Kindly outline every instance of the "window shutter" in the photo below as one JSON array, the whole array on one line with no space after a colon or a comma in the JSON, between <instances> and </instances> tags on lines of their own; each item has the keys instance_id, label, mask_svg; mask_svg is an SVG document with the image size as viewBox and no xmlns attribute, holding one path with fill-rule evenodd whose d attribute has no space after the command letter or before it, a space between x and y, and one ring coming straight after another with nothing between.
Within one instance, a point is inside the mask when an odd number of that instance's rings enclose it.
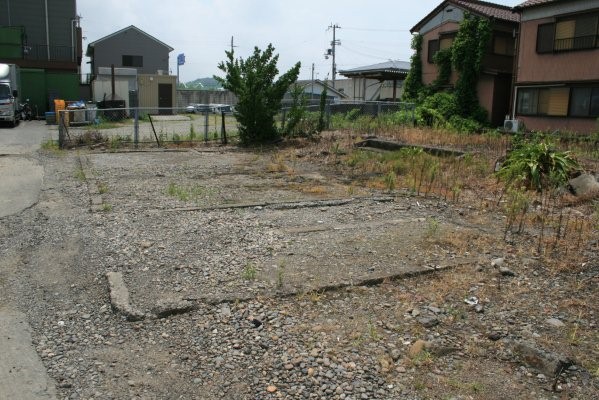
<instances>
[{"instance_id":1,"label":"window shutter","mask_svg":"<svg viewBox=\"0 0 599 400\"><path fill-rule=\"evenodd\" d=\"M593 15L594 16L588 16L577 18L576 22L575 31L575 37L574 48L580 49L587 48L591 48L595 47L595 41L597 29L597 16Z\"/></svg>"},{"instance_id":2,"label":"window shutter","mask_svg":"<svg viewBox=\"0 0 599 400\"><path fill-rule=\"evenodd\" d=\"M576 20L567 20L563 21L557 22L555 30L555 50L565 50L572 49L574 44Z\"/></svg>"},{"instance_id":3,"label":"window shutter","mask_svg":"<svg viewBox=\"0 0 599 400\"><path fill-rule=\"evenodd\" d=\"M538 100L538 105L537 114L543 115L547 115L549 110L550 96L550 90L548 89L539 89Z\"/></svg>"},{"instance_id":4,"label":"window shutter","mask_svg":"<svg viewBox=\"0 0 599 400\"><path fill-rule=\"evenodd\" d=\"M554 88L550 89L548 109L547 112L548 115L557 116L567 116L568 112L569 88Z\"/></svg>"},{"instance_id":5,"label":"window shutter","mask_svg":"<svg viewBox=\"0 0 599 400\"><path fill-rule=\"evenodd\" d=\"M440 43L439 47L441 51L442 50L450 48L453 42L453 38L449 37L445 37L447 38L442 38L440 39Z\"/></svg>"},{"instance_id":6,"label":"window shutter","mask_svg":"<svg viewBox=\"0 0 599 400\"><path fill-rule=\"evenodd\" d=\"M549 53L553 52L554 48L554 38L555 26L553 23L547 24L539 25L537 31L537 53Z\"/></svg>"}]
</instances>

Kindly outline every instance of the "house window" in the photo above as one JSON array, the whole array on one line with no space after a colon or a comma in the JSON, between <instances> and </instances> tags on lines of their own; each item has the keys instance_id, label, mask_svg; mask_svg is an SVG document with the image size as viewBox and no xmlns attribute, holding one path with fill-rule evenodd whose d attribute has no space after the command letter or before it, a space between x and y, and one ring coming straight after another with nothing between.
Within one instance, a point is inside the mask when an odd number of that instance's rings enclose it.
<instances>
[{"instance_id":1,"label":"house window","mask_svg":"<svg viewBox=\"0 0 599 400\"><path fill-rule=\"evenodd\" d=\"M570 107L569 112L571 116L586 117L595 117L599 116L599 87L592 88L586 87L580 88L572 88L572 92L570 102Z\"/></svg>"},{"instance_id":2,"label":"house window","mask_svg":"<svg viewBox=\"0 0 599 400\"><path fill-rule=\"evenodd\" d=\"M453 43L454 39L454 36L443 36L445 37L441 37L439 41L439 49L442 50L449 49Z\"/></svg>"},{"instance_id":3,"label":"house window","mask_svg":"<svg viewBox=\"0 0 599 400\"><path fill-rule=\"evenodd\" d=\"M570 90L568 87L559 87L557 88L530 88L520 89L518 93L517 106L517 113L523 115L536 115L559 116L568 116L568 102Z\"/></svg>"},{"instance_id":4,"label":"house window","mask_svg":"<svg viewBox=\"0 0 599 400\"><path fill-rule=\"evenodd\" d=\"M123 55L122 58L122 63L123 67L143 67L143 56L127 55Z\"/></svg>"},{"instance_id":5,"label":"house window","mask_svg":"<svg viewBox=\"0 0 599 400\"><path fill-rule=\"evenodd\" d=\"M554 23L544 24L539 25L537 29L537 53L544 53L575 50L588 49L599 47L599 15L595 14L587 14L558 20Z\"/></svg>"},{"instance_id":6,"label":"house window","mask_svg":"<svg viewBox=\"0 0 599 400\"><path fill-rule=\"evenodd\" d=\"M518 90L517 107L517 113L521 115L539 116L580 117L599 117L599 86L595 87L566 87L532 88L521 88Z\"/></svg>"},{"instance_id":7,"label":"house window","mask_svg":"<svg viewBox=\"0 0 599 400\"><path fill-rule=\"evenodd\" d=\"M435 40L429 40L428 43L428 57L427 59L428 63L434 63L434 56L440 49L440 44L438 39L433 39Z\"/></svg>"},{"instance_id":8,"label":"house window","mask_svg":"<svg viewBox=\"0 0 599 400\"><path fill-rule=\"evenodd\" d=\"M455 33L445 33L438 39L428 40L428 47L427 62L433 64L434 62L434 55L441 50L449 49L452 45L455 38Z\"/></svg>"},{"instance_id":9,"label":"house window","mask_svg":"<svg viewBox=\"0 0 599 400\"><path fill-rule=\"evenodd\" d=\"M517 113L523 115L536 115L538 108L538 89L521 89L518 91L517 106Z\"/></svg>"},{"instance_id":10,"label":"house window","mask_svg":"<svg viewBox=\"0 0 599 400\"><path fill-rule=\"evenodd\" d=\"M512 56L514 55L514 48L515 44L514 39L511 35L496 34L493 39L493 53L497 55Z\"/></svg>"},{"instance_id":11,"label":"house window","mask_svg":"<svg viewBox=\"0 0 599 400\"><path fill-rule=\"evenodd\" d=\"M537 53L549 53L553 52L554 46L554 40L555 28L553 22L548 24L543 24L538 26L537 33L537 38L536 49Z\"/></svg>"},{"instance_id":12,"label":"house window","mask_svg":"<svg viewBox=\"0 0 599 400\"><path fill-rule=\"evenodd\" d=\"M561 87L559 88L554 88L546 89L547 94L547 107L545 115L554 116L568 116L568 102L570 89L566 87Z\"/></svg>"}]
</instances>

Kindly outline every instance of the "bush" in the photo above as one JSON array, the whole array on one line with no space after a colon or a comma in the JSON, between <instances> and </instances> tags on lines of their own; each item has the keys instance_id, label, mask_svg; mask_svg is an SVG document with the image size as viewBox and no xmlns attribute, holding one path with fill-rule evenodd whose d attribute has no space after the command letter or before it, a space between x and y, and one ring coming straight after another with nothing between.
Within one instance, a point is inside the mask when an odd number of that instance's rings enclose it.
<instances>
[{"instance_id":1,"label":"bush","mask_svg":"<svg viewBox=\"0 0 599 400\"><path fill-rule=\"evenodd\" d=\"M246 145L273 142L279 138L279 131L275 125L275 115L279 112L282 98L290 87L297 79L301 63L297 63L287 72L280 74L277 67L278 55L274 55L274 48L270 43L264 52L256 46L252 55L245 60L241 59L234 59L234 51L226 51L227 61L219 63L218 68L226 74L225 78L215 77L225 89L229 90L237 96L238 100L235 113L236 118L239 124L239 136L242 144Z\"/></svg>"},{"instance_id":2,"label":"bush","mask_svg":"<svg viewBox=\"0 0 599 400\"><path fill-rule=\"evenodd\" d=\"M480 107L478 112L481 119L475 118L465 118L460 116L456 97L454 93L444 92L438 92L423 99L422 103L416 108L415 113L417 124L437 128L446 129L462 133L475 133L480 132L483 128L482 121L486 120L486 111Z\"/></svg>"},{"instance_id":3,"label":"bush","mask_svg":"<svg viewBox=\"0 0 599 400\"><path fill-rule=\"evenodd\" d=\"M573 173L580 170L580 165L573 155L568 151L557 151L549 139L538 136L528 140L519 135L514 138L514 147L501 168L497 173L498 177L504 180L508 185L521 184L530 189L542 191L548 188L555 188L566 183Z\"/></svg>"}]
</instances>

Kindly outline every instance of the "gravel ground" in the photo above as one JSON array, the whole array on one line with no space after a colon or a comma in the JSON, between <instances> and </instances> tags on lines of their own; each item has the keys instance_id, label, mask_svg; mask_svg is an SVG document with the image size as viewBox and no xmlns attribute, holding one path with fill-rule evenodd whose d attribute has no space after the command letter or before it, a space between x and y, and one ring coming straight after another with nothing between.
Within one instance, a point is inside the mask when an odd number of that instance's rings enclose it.
<instances>
[{"instance_id":1,"label":"gravel ground","mask_svg":"<svg viewBox=\"0 0 599 400\"><path fill-rule=\"evenodd\" d=\"M599 391L599 350L597 285L599 273L596 242L580 249L585 265L557 272L530 254L531 242L509 244L502 240L502 217L486 209L401 194L349 187L346 179L321 164L299 159L287 162L268 152L241 152L234 149L209 149L174 152L92 153L86 151L39 154L47 172L40 203L18 215L4 218L0 227L0 286L2 297L28 314L33 331L34 343L63 399L270 399L593 399ZM111 306L106 272L120 273L129 291L131 304L142 315L132 322ZM562 367L555 380L555 366Z\"/></svg>"}]
</instances>

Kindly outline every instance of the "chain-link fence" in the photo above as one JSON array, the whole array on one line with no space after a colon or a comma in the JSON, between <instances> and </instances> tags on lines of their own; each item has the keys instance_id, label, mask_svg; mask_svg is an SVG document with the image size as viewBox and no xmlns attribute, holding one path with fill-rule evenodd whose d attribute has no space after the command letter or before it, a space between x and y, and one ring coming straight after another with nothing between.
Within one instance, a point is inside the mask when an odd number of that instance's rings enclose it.
<instances>
[{"instance_id":1,"label":"chain-link fence","mask_svg":"<svg viewBox=\"0 0 599 400\"><path fill-rule=\"evenodd\" d=\"M62 148L83 145L103 145L111 147L144 145L149 146L162 146L167 144L182 145L202 142L225 143L231 138L238 135L238 124L230 106L203 107L169 108L102 108L92 107L59 111L56 118L59 126L59 144ZM341 127L335 121L342 120L349 123L366 118L368 122L393 115L393 124L414 125L414 105L410 103L386 102L352 102L326 103L324 115L320 115L320 105L314 103L304 106L304 114L300 119L293 122L298 129L312 132L316 131L316 127L326 129L336 129ZM279 128L284 132L293 117L292 109L288 104L284 104L278 119Z\"/></svg>"},{"instance_id":2,"label":"chain-link fence","mask_svg":"<svg viewBox=\"0 0 599 400\"><path fill-rule=\"evenodd\" d=\"M394 102L366 101L344 101L340 102L332 102L325 104L325 129L336 128L330 125L334 115L342 118L346 118L351 121L364 116L374 118L385 115L394 114L398 114L397 122L401 125L414 125L415 121L415 117L414 113L415 107L414 103ZM285 126L293 108L289 101L282 108L280 116L281 126ZM308 115L311 114L320 113L320 106L317 101L312 101L310 104L303 106Z\"/></svg>"},{"instance_id":3,"label":"chain-link fence","mask_svg":"<svg viewBox=\"0 0 599 400\"><path fill-rule=\"evenodd\" d=\"M201 142L210 142L227 143L228 139L237 135L237 121L230 110L224 111L219 109L191 110L184 108L110 108L104 109L90 108L59 111L57 118L59 134L59 144L61 148L74 146L95 144L116 147L127 145L137 146L141 144L161 146L168 144L187 144Z\"/></svg>"}]
</instances>

